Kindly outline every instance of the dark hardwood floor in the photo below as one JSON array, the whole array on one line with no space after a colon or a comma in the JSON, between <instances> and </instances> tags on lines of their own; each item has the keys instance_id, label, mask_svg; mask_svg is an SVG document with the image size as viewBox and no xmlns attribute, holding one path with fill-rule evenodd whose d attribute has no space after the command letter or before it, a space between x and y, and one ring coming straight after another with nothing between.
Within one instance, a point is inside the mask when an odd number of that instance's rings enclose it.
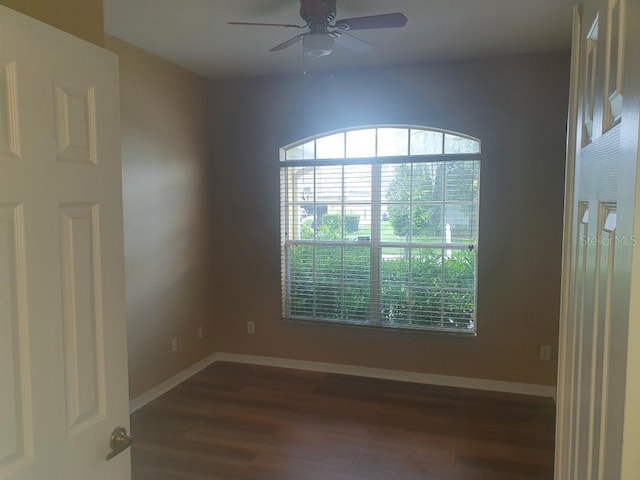
<instances>
[{"instance_id":1,"label":"dark hardwood floor","mask_svg":"<svg viewBox=\"0 0 640 480\"><path fill-rule=\"evenodd\" d=\"M551 399L423 385L228 363L216 363L132 415L132 431L137 438L132 451L133 480L196 480L213 479L236 480L519 480L530 479L551 480L553 476L555 407Z\"/></svg>"}]
</instances>

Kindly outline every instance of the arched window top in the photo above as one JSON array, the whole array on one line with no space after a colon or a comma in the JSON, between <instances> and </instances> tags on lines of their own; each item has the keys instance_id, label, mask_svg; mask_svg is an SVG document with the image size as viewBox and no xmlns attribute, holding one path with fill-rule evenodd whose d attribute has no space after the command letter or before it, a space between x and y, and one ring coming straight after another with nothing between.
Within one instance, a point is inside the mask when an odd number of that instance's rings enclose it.
<instances>
[{"instance_id":1,"label":"arched window top","mask_svg":"<svg viewBox=\"0 0 640 480\"><path fill-rule=\"evenodd\" d=\"M378 158L391 157L433 156L466 154L471 155L478 155L481 151L481 140L460 133L424 127L395 125L387 126L364 127L330 132L297 142L282 149L282 161Z\"/></svg>"}]
</instances>

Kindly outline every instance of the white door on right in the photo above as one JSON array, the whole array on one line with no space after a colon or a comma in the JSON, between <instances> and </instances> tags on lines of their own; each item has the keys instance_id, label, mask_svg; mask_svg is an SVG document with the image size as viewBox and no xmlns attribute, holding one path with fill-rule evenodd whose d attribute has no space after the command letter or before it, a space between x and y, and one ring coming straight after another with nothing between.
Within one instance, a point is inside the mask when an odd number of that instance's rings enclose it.
<instances>
[{"instance_id":1,"label":"white door on right","mask_svg":"<svg viewBox=\"0 0 640 480\"><path fill-rule=\"evenodd\" d=\"M640 480L640 299L640 201L638 175L640 116L640 0L585 0L575 11L572 77L572 101L569 125L569 144L563 278L563 301L559 358L558 425L556 464L556 480Z\"/></svg>"}]
</instances>

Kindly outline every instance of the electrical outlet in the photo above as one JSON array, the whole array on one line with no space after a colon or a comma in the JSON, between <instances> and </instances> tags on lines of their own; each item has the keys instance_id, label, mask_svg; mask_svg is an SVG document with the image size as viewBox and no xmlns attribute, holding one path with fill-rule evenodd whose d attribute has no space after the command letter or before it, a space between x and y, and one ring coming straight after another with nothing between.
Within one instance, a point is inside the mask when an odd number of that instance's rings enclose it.
<instances>
[{"instance_id":1,"label":"electrical outlet","mask_svg":"<svg viewBox=\"0 0 640 480\"><path fill-rule=\"evenodd\" d=\"M551 346L549 345L541 345L540 350L540 360L545 361L550 361L551 359Z\"/></svg>"},{"instance_id":2,"label":"electrical outlet","mask_svg":"<svg viewBox=\"0 0 640 480\"><path fill-rule=\"evenodd\" d=\"M255 322L253 321L248 321L247 324L247 333L252 335L255 334Z\"/></svg>"},{"instance_id":3,"label":"electrical outlet","mask_svg":"<svg viewBox=\"0 0 640 480\"><path fill-rule=\"evenodd\" d=\"M197 330L196 335L198 340L201 340L203 337L203 326L201 325L200 324L197 328Z\"/></svg>"},{"instance_id":4,"label":"electrical outlet","mask_svg":"<svg viewBox=\"0 0 640 480\"><path fill-rule=\"evenodd\" d=\"M173 337L171 343L172 352L176 352L178 348L178 339L177 337Z\"/></svg>"}]
</instances>

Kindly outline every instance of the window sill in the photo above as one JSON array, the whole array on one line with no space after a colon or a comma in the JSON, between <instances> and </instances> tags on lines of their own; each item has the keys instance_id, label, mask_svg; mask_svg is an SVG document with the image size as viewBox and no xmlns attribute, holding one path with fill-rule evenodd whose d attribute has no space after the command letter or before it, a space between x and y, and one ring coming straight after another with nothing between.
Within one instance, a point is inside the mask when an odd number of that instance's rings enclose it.
<instances>
[{"instance_id":1,"label":"window sill","mask_svg":"<svg viewBox=\"0 0 640 480\"><path fill-rule=\"evenodd\" d=\"M300 319L282 318L283 323L293 325L322 326L374 331L383 331L393 333L443 336L465 338L475 338L478 336L477 331L467 331L440 329L430 329L381 325L374 325L362 323L350 322L342 322L326 320L308 319Z\"/></svg>"}]
</instances>

